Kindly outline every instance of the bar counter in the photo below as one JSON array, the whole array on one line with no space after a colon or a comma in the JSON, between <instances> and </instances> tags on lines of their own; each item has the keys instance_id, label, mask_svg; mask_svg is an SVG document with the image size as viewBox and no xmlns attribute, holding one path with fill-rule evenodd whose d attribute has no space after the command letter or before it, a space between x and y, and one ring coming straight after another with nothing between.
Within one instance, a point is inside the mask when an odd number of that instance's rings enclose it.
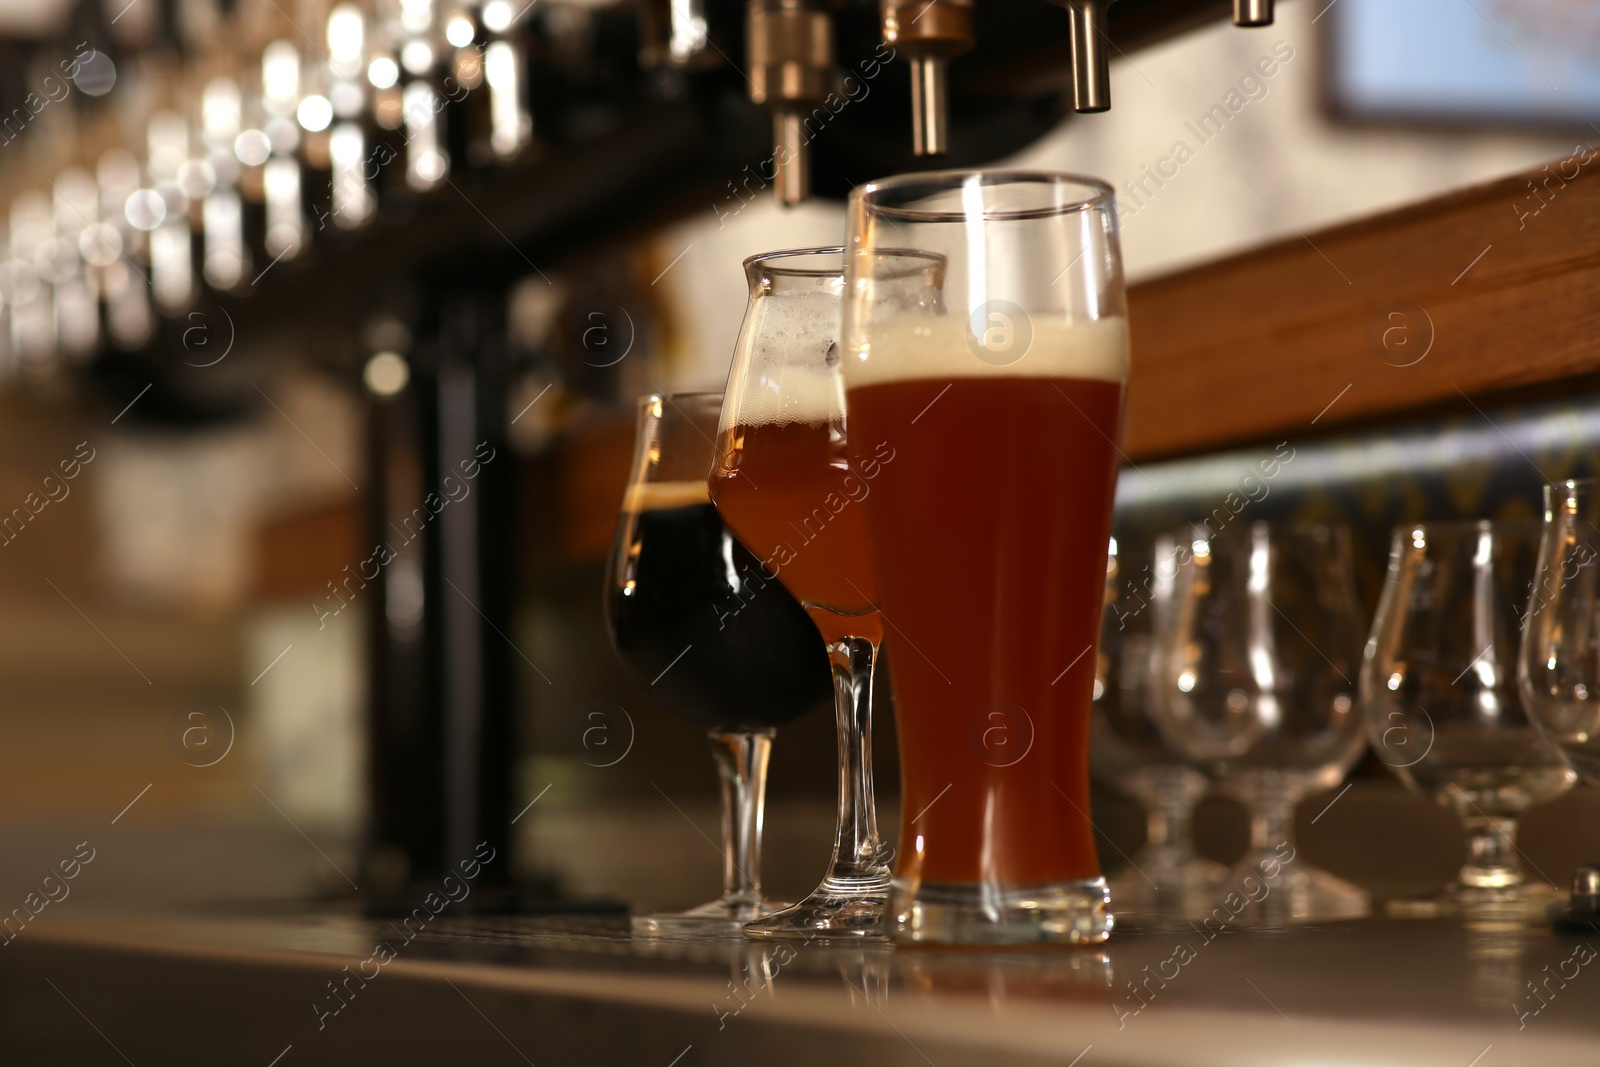
<instances>
[{"instance_id":1,"label":"bar counter","mask_svg":"<svg viewBox=\"0 0 1600 1067\"><path fill-rule=\"evenodd\" d=\"M1058 1065L1374 1065L1462 1067L1593 1064L1600 1045L1600 981L1590 970L1600 935L1557 935L1536 923L1372 919L1269 929L1219 923L1126 923L1104 948L997 953L702 941L649 942L629 939L625 919L609 917L506 918L453 916L446 909L426 923L400 924L329 912L43 915L0 950L0 1042L11 1062L245 1065L272 1067L341 1063L608 1064L689 1067L705 1064Z\"/></svg>"}]
</instances>

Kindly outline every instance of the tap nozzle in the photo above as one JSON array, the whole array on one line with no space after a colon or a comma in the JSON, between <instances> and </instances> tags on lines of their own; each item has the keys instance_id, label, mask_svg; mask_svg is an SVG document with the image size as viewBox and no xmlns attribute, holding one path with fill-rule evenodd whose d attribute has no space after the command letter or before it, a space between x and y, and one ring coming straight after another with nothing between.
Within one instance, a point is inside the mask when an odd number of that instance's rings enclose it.
<instances>
[{"instance_id":1,"label":"tap nozzle","mask_svg":"<svg viewBox=\"0 0 1600 1067\"><path fill-rule=\"evenodd\" d=\"M1234 0L1234 22L1237 27L1258 27L1271 25L1274 21L1273 0Z\"/></svg>"},{"instance_id":2,"label":"tap nozzle","mask_svg":"<svg viewBox=\"0 0 1600 1067\"><path fill-rule=\"evenodd\" d=\"M948 105L946 78L948 62L973 47L973 0L884 0L882 7L882 33L884 42L910 60L913 117L913 147L916 155L939 155L948 151Z\"/></svg>"},{"instance_id":3,"label":"tap nozzle","mask_svg":"<svg viewBox=\"0 0 1600 1067\"><path fill-rule=\"evenodd\" d=\"M801 113L793 109L781 108L773 112L774 145L773 178L776 198L782 206L793 206L810 199L810 165L808 143Z\"/></svg>"},{"instance_id":4,"label":"tap nozzle","mask_svg":"<svg viewBox=\"0 0 1600 1067\"><path fill-rule=\"evenodd\" d=\"M697 70L716 66L721 60L711 43L705 0L643 0L640 9L640 63L648 69L669 68L684 70Z\"/></svg>"},{"instance_id":5,"label":"tap nozzle","mask_svg":"<svg viewBox=\"0 0 1600 1067\"><path fill-rule=\"evenodd\" d=\"M940 155L948 151L948 104L946 88L947 74L947 63L944 59L932 57L914 57L911 62L913 150L916 155Z\"/></svg>"},{"instance_id":6,"label":"tap nozzle","mask_svg":"<svg viewBox=\"0 0 1600 1067\"><path fill-rule=\"evenodd\" d=\"M807 0L748 0L746 30L751 101L769 107L774 116L774 187L779 203L789 207L809 198L809 131L806 127L807 113L826 98L833 75L834 59L831 18L825 10Z\"/></svg>"},{"instance_id":7,"label":"tap nozzle","mask_svg":"<svg viewBox=\"0 0 1600 1067\"><path fill-rule=\"evenodd\" d=\"M1072 51L1074 110L1080 112L1101 112L1110 109L1109 61L1107 27L1107 10L1111 0L1063 0L1070 14L1070 35Z\"/></svg>"}]
</instances>

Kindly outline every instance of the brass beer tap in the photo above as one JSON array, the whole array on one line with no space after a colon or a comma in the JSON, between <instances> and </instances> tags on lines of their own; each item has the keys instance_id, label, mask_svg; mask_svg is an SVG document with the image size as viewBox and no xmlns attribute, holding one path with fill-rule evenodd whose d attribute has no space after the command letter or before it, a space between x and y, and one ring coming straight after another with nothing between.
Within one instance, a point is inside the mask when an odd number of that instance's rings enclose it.
<instances>
[{"instance_id":1,"label":"brass beer tap","mask_svg":"<svg viewBox=\"0 0 1600 1067\"><path fill-rule=\"evenodd\" d=\"M885 43L910 60L912 95L913 147L917 155L940 155L948 151L948 111L946 76L948 61L972 49L974 41L972 0L882 0L882 38Z\"/></svg>"},{"instance_id":2,"label":"brass beer tap","mask_svg":"<svg viewBox=\"0 0 1600 1067\"><path fill-rule=\"evenodd\" d=\"M746 30L751 100L771 110L774 124L773 182L779 203L789 207L809 198L809 135L805 123L807 110L821 104L828 94L834 73L834 47L831 16L821 7L806 0L748 0Z\"/></svg>"}]
</instances>

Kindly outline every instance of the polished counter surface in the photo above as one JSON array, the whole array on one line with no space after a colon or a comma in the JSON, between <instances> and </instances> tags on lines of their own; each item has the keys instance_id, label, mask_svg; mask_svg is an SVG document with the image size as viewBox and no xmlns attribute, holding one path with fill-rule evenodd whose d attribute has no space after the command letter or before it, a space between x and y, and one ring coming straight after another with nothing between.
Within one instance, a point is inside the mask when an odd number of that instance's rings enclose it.
<instances>
[{"instance_id":1,"label":"polished counter surface","mask_svg":"<svg viewBox=\"0 0 1600 1067\"><path fill-rule=\"evenodd\" d=\"M276 1067L326 1063L637 1064L643 1067L812 1063L1138 1065L1438 1065L1442 1067L1543 1067L1600 1062L1600 935L1558 935L1533 922L1371 919L1267 929L1169 922L1125 925L1104 948L996 953L744 942L631 940L624 919L603 917L508 918L452 916L446 908L424 925L328 913L43 916L0 948L0 1042L9 1062L253 1065Z\"/></svg>"}]
</instances>

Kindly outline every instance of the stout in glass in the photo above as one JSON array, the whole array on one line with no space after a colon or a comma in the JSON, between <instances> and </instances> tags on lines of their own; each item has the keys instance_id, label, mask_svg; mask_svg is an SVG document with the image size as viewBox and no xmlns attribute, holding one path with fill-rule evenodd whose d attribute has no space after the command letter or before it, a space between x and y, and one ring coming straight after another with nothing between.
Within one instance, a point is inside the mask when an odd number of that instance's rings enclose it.
<instances>
[{"instance_id":1,"label":"stout in glass","mask_svg":"<svg viewBox=\"0 0 1600 1067\"><path fill-rule=\"evenodd\" d=\"M614 646L642 689L672 713L708 729L718 767L722 798L723 896L685 913L634 916L635 937L737 936L744 924L783 907L762 898L759 869L766 769L774 727L819 704L829 691L828 663L820 640L801 606L730 533L711 502L706 482L721 405L720 394L652 395L641 400L633 466L607 568L604 607Z\"/></svg>"}]
</instances>

